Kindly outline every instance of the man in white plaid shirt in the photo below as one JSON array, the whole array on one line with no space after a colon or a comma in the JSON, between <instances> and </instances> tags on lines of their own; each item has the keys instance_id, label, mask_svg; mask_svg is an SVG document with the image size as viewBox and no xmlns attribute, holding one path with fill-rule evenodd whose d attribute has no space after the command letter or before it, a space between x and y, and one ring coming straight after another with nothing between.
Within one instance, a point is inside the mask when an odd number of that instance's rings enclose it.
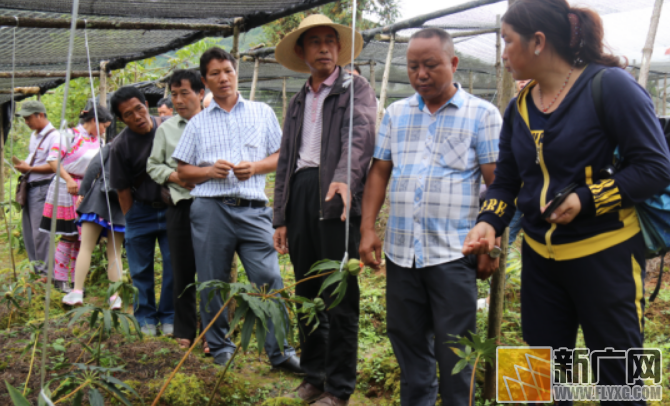
<instances>
[{"instance_id":1,"label":"man in white plaid shirt","mask_svg":"<svg viewBox=\"0 0 670 406\"><path fill-rule=\"evenodd\" d=\"M454 376L451 371L459 359L450 348L455 335L467 336L476 329L477 276L486 277L497 267L497 260L484 255L479 258L464 257L461 252L465 237L475 222L479 207L479 192L482 175L487 186L493 182L502 117L494 106L465 92L452 80L458 64L451 38L442 28L428 28L415 33L411 38L407 53L408 77L417 94L389 106L379 130L373 162L363 196L360 255L367 265L378 269L381 263L381 243L374 230L376 217L383 203L387 185L390 179L390 210L384 246L387 276L387 325L388 333L401 369L401 405L406 406L433 406L438 392L436 362L440 369L439 391L444 405L468 405L471 368L467 367Z\"/></svg>"},{"instance_id":2,"label":"man in white plaid shirt","mask_svg":"<svg viewBox=\"0 0 670 406\"><path fill-rule=\"evenodd\" d=\"M265 194L265 175L276 170L282 132L274 112L265 104L244 100L237 91L236 60L219 47L209 48L200 58L201 79L214 95L208 108L191 118L172 156L178 163L179 179L196 185L190 194L195 197L190 213L192 234L198 282L216 279L229 282L233 254L237 251L250 281L259 287L266 286L270 289L282 289L283 283L273 242L272 209L267 206L268 199ZM224 365L232 358L235 346L227 335L229 327L226 317L219 317L206 335L207 344L217 364ZM274 327L270 321L265 343L265 349L273 366L294 373L302 373L295 350L284 341L282 352L274 334ZM223 304L218 294L208 303L208 289L201 292L201 317L203 326L208 325Z\"/></svg>"}]
</instances>

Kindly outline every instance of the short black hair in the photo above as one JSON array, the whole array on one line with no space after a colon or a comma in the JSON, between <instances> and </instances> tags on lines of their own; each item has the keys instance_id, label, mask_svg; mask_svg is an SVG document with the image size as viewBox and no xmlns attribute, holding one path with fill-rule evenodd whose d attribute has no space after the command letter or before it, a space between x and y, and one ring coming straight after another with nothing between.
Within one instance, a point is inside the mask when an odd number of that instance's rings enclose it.
<instances>
[{"instance_id":1,"label":"short black hair","mask_svg":"<svg viewBox=\"0 0 670 406\"><path fill-rule=\"evenodd\" d=\"M212 47L204 52L200 58L200 72L202 77L204 78L207 76L207 72L208 64L213 60L217 60L224 61L229 60L235 70L237 66L235 58L229 53L219 47Z\"/></svg>"},{"instance_id":2,"label":"short black hair","mask_svg":"<svg viewBox=\"0 0 670 406\"><path fill-rule=\"evenodd\" d=\"M417 38L428 39L438 37L445 51L451 55L451 56L455 56L453 40L451 36L448 32L441 28L433 27L428 27L420 30L411 35L410 40Z\"/></svg>"},{"instance_id":3,"label":"short black hair","mask_svg":"<svg viewBox=\"0 0 670 406\"><path fill-rule=\"evenodd\" d=\"M112 122L113 118L111 114L107 109L103 107L96 103L95 107L95 111L92 106L87 110L82 110L79 117L81 124L85 123L96 119L95 113L97 111L98 123L107 123Z\"/></svg>"},{"instance_id":4,"label":"short black hair","mask_svg":"<svg viewBox=\"0 0 670 406\"><path fill-rule=\"evenodd\" d=\"M345 70L346 69L350 71L356 71L360 76L362 73L360 67L356 64L350 63L345 66Z\"/></svg>"},{"instance_id":5,"label":"short black hair","mask_svg":"<svg viewBox=\"0 0 670 406\"><path fill-rule=\"evenodd\" d=\"M173 104L170 97L168 96L169 97L162 98L158 101L157 106L158 107L160 107L164 105L167 107L172 109L173 108Z\"/></svg>"},{"instance_id":6,"label":"short black hair","mask_svg":"<svg viewBox=\"0 0 670 406\"><path fill-rule=\"evenodd\" d=\"M144 94L135 87L131 86L126 86L118 89L113 95L110 102L113 113L120 119L122 118L119 109L120 104L133 98L137 98L140 102L145 105L146 101Z\"/></svg>"},{"instance_id":7,"label":"short black hair","mask_svg":"<svg viewBox=\"0 0 670 406\"><path fill-rule=\"evenodd\" d=\"M318 26L314 27L313 27L305 31L300 35L296 41L296 44L302 48L304 48L304 37L307 32L313 28L317 28ZM329 27L332 28L335 33L337 41L340 42L340 38L339 33L335 28Z\"/></svg>"},{"instance_id":8,"label":"short black hair","mask_svg":"<svg viewBox=\"0 0 670 406\"><path fill-rule=\"evenodd\" d=\"M198 93L205 88L204 84L201 79L202 77L200 73L194 70L186 69L178 69L180 70L175 70L170 78L168 86L170 87L170 91L173 85L181 86L183 80L185 80L189 82L192 90L196 93Z\"/></svg>"}]
</instances>

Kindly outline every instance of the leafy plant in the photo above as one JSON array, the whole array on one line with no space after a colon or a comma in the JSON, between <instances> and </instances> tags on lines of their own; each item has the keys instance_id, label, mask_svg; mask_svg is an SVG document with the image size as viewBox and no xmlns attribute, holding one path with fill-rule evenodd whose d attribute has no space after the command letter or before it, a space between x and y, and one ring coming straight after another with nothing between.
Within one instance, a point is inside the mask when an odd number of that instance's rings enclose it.
<instances>
[{"instance_id":1,"label":"leafy plant","mask_svg":"<svg viewBox=\"0 0 670 406\"><path fill-rule=\"evenodd\" d=\"M472 402L474 386L474 381L477 368L480 361L493 365L495 358L495 354L497 346L497 338L485 339L476 334L470 333L472 340L464 336L462 337L455 336L459 340L447 342L453 344L457 344L465 347L464 351L455 347L450 348L461 359L454 367L452 371L452 375L459 373L468 365L472 365L472 370L470 386L470 406L472 406Z\"/></svg>"},{"instance_id":2,"label":"leafy plant","mask_svg":"<svg viewBox=\"0 0 670 406\"><path fill-rule=\"evenodd\" d=\"M47 387L54 381L61 381L67 383L61 385L53 394L52 398L56 399L61 396L54 404L62 403L68 399L72 398L72 405L81 405L83 398L83 390L88 388L88 398L91 406L104 406L104 399L101 390L126 406L132 406L132 404L123 391L128 392L138 398L142 404L144 404L138 393L131 387L113 376L114 373L121 373L126 372L121 368L106 368L97 366L93 366L77 363L72 371L48 382Z\"/></svg>"}]
</instances>

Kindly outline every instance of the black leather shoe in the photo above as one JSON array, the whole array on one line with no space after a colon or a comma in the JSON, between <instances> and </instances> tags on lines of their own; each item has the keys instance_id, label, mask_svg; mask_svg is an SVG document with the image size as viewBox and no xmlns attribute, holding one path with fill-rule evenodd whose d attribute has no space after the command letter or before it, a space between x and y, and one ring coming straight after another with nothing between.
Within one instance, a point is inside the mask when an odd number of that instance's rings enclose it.
<instances>
[{"instance_id":1,"label":"black leather shoe","mask_svg":"<svg viewBox=\"0 0 670 406\"><path fill-rule=\"evenodd\" d=\"M228 352L224 352L219 354L214 357L214 363L221 366L225 366L231 359L233 354Z\"/></svg>"},{"instance_id":2,"label":"black leather shoe","mask_svg":"<svg viewBox=\"0 0 670 406\"><path fill-rule=\"evenodd\" d=\"M272 366L274 369L281 370L285 372L293 373L294 374L303 375L305 372L301 369L300 364L300 360L297 356L293 355L286 360L280 364Z\"/></svg>"}]
</instances>

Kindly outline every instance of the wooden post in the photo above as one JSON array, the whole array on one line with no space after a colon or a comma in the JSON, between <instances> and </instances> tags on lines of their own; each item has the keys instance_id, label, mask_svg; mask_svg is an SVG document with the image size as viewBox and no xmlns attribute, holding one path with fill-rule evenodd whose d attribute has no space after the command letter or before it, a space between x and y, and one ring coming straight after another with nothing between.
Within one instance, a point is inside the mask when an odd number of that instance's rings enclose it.
<instances>
[{"instance_id":1,"label":"wooden post","mask_svg":"<svg viewBox=\"0 0 670 406\"><path fill-rule=\"evenodd\" d=\"M472 96L474 88L473 79L473 73L471 69L469 72L469 92Z\"/></svg>"},{"instance_id":2,"label":"wooden post","mask_svg":"<svg viewBox=\"0 0 670 406\"><path fill-rule=\"evenodd\" d=\"M496 23L498 27L498 31L496 34L496 61L495 65L496 79L496 98L498 107L500 108L502 96L502 62L501 33L501 19L500 15L496 15Z\"/></svg>"},{"instance_id":3,"label":"wooden post","mask_svg":"<svg viewBox=\"0 0 670 406\"><path fill-rule=\"evenodd\" d=\"M285 123L285 119L287 112L287 97L286 84L287 78L285 77L283 78L282 95L282 128L283 126L284 121Z\"/></svg>"},{"instance_id":4,"label":"wooden post","mask_svg":"<svg viewBox=\"0 0 670 406\"><path fill-rule=\"evenodd\" d=\"M505 279L506 263L508 249L509 233L509 228L506 228L501 237L501 250L500 261L498 271L493 273L491 281L488 325L487 338L499 337L501 333L501 326L504 308ZM496 400L495 390L496 386L495 361L493 365L486 364L483 394L484 399ZM500 344L498 339L498 346Z\"/></svg>"},{"instance_id":5,"label":"wooden post","mask_svg":"<svg viewBox=\"0 0 670 406\"><path fill-rule=\"evenodd\" d=\"M106 71L107 61L101 61L100 63L99 98L99 103L101 107L107 108L107 76Z\"/></svg>"},{"instance_id":6,"label":"wooden post","mask_svg":"<svg viewBox=\"0 0 670 406\"><path fill-rule=\"evenodd\" d=\"M662 115L664 116L666 115L667 99L667 74L665 74L664 77L663 93L662 100Z\"/></svg>"},{"instance_id":7,"label":"wooden post","mask_svg":"<svg viewBox=\"0 0 670 406\"><path fill-rule=\"evenodd\" d=\"M249 98L250 101L254 101L257 85L258 80L259 68L260 63L259 58L255 58L254 68L251 87Z\"/></svg>"},{"instance_id":8,"label":"wooden post","mask_svg":"<svg viewBox=\"0 0 670 406\"><path fill-rule=\"evenodd\" d=\"M645 45L643 49L642 64L641 62L640 73L638 80L639 84L646 89L652 54L656 35L662 8L663 0L656 0L655 3L652 15L649 29Z\"/></svg>"},{"instance_id":9,"label":"wooden post","mask_svg":"<svg viewBox=\"0 0 670 406\"><path fill-rule=\"evenodd\" d=\"M370 83L372 87L375 92L375 96L376 94L376 87L375 68L376 63L374 60L370 60Z\"/></svg>"},{"instance_id":10,"label":"wooden post","mask_svg":"<svg viewBox=\"0 0 670 406\"><path fill-rule=\"evenodd\" d=\"M238 71L238 75L236 75L236 79L239 75L240 58L239 49L239 39L240 29L239 24L237 19L236 19L233 26L233 43L231 51L232 56L236 59L236 67ZM237 87L237 82L236 85Z\"/></svg>"},{"instance_id":11,"label":"wooden post","mask_svg":"<svg viewBox=\"0 0 670 406\"><path fill-rule=\"evenodd\" d=\"M392 33L390 39L388 52L385 64L384 73L382 79L381 87L380 92L380 98L377 121L376 128L379 128L384 114L387 95L387 90L389 79L392 60L394 47L395 43L395 33Z\"/></svg>"}]
</instances>

